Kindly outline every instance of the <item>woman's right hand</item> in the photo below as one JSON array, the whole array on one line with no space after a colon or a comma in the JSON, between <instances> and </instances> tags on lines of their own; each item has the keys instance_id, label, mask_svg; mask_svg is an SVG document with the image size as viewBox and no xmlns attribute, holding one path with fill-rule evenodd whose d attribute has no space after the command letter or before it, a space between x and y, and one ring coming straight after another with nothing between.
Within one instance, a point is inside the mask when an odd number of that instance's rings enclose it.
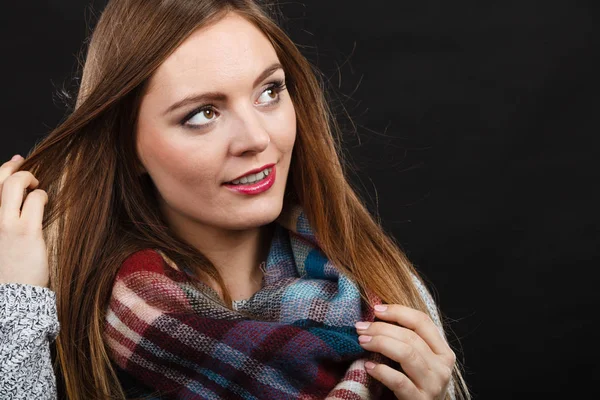
<instances>
[{"instance_id":1,"label":"woman's right hand","mask_svg":"<svg viewBox=\"0 0 600 400\"><path fill-rule=\"evenodd\" d=\"M49 282L49 273L47 249L42 230L42 223L45 205L48 201L47 192L37 188L40 182L28 171L17 171L24 161L22 157L17 156L0 166L0 284L9 283L16 283L47 287ZM26 189L33 190L26 195Z\"/></svg>"}]
</instances>

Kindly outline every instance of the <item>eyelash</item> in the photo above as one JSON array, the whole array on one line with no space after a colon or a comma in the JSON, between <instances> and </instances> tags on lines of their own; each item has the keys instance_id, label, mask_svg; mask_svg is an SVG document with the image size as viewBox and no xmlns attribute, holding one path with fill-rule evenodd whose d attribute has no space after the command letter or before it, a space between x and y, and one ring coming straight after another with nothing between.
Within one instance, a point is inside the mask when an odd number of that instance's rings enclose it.
<instances>
[{"instance_id":1,"label":"eyelash","mask_svg":"<svg viewBox=\"0 0 600 400\"><path fill-rule=\"evenodd\" d=\"M197 125L186 125L186 123L196 115L207 110L211 110L215 112L213 104L207 104L196 108L184 117L180 124L185 127L193 129L200 129L211 124ZM269 84L261 94L269 90L273 90L279 95L282 91L286 90L286 85L283 79L270 82ZM274 105L280 102L281 97L278 95L277 99L269 103L268 105Z\"/></svg>"}]
</instances>

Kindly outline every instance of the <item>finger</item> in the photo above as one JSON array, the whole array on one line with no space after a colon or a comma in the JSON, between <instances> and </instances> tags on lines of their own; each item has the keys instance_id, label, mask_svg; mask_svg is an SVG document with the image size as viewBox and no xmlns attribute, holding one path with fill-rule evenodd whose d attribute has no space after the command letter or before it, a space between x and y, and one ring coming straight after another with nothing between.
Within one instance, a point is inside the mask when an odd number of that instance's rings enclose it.
<instances>
[{"instance_id":1,"label":"finger","mask_svg":"<svg viewBox=\"0 0 600 400\"><path fill-rule=\"evenodd\" d=\"M394 304L395 305L386 305L380 308L379 306L374 306L375 316L383 320L394 321L398 324L414 331L426 342L435 354L442 356L450 363L454 359L454 354L443 337L439 329L427 314L406 306ZM378 308L382 309L385 308L382 312Z\"/></svg>"},{"instance_id":2,"label":"finger","mask_svg":"<svg viewBox=\"0 0 600 400\"><path fill-rule=\"evenodd\" d=\"M411 330L392 323L382 322L375 322L371 323L367 322L361 322L356 324L357 332L360 335L378 336L379 335L387 336L398 340L417 349L430 366L434 362L438 355L435 355L429 346L418 334Z\"/></svg>"},{"instance_id":3,"label":"finger","mask_svg":"<svg viewBox=\"0 0 600 400\"><path fill-rule=\"evenodd\" d=\"M407 376L401 372L394 369L384 364L375 364L371 362L366 362L365 367L366 371L374 378L379 381L395 393L393 394L399 399L407 399L416 400L424 398L423 394Z\"/></svg>"},{"instance_id":4,"label":"finger","mask_svg":"<svg viewBox=\"0 0 600 400\"><path fill-rule=\"evenodd\" d=\"M48 195L44 190L36 189L28 194L24 202L21 212L21 220L25 221L28 226L32 229L37 229L41 230L45 206L48 201Z\"/></svg>"},{"instance_id":5,"label":"finger","mask_svg":"<svg viewBox=\"0 0 600 400\"><path fill-rule=\"evenodd\" d=\"M18 170L19 167L26 161L22 158L13 159L13 160L6 162L0 166L0 190L1 190L3 182L11 175Z\"/></svg>"},{"instance_id":6,"label":"finger","mask_svg":"<svg viewBox=\"0 0 600 400\"><path fill-rule=\"evenodd\" d=\"M15 155L10 161L4 163L0 168L0 206L1 204L1 197L2 189L4 181L18 170L25 161L25 159L19 155Z\"/></svg>"},{"instance_id":7,"label":"finger","mask_svg":"<svg viewBox=\"0 0 600 400\"><path fill-rule=\"evenodd\" d=\"M360 335L359 342L364 349L368 351L380 353L394 361L399 362L407 376L414 382L417 387L424 388L428 379L435 375L434 372L417 349L400 341L390 337L381 335L370 337L372 336Z\"/></svg>"},{"instance_id":8,"label":"finger","mask_svg":"<svg viewBox=\"0 0 600 400\"><path fill-rule=\"evenodd\" d=\"M0 217L7 217L20 216L20 212L23 201L25 189L34 189L39 185L39 181L28 171L19 171L7 178L3 185L0 206Z\"/></svg>"}]
</instances>

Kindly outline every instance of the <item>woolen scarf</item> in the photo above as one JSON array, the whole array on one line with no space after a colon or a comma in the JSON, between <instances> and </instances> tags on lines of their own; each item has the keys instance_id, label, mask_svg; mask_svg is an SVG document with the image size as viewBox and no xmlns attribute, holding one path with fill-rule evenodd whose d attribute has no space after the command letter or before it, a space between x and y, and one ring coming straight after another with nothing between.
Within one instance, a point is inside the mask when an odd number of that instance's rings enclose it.
<instances>
[{"instance_id":1,"label":"woolen scarf","mask_svg":"<svg viewBox=\"0 0 600 400\"><path fill-rule=\"evenodd\" d=\"M193 399L360 399L393 398L390 391L367 374L364 368L365 361L393 363L379 354L367 352L360 346L354 324L358 321L374 321L373 305L382 303L374 295L368 294L371 305L362 300L358 285L331 263L321 250L302 209L296 205L280 215L276 222L266 264L263 287L235 311L225 307L215 291L192 277L185 268L176 266L159 250L149 249L135 253L126 259L116 277L108 310L104 334L111 359L122 370L162 398Z\"/></svg>"}]
</instances>

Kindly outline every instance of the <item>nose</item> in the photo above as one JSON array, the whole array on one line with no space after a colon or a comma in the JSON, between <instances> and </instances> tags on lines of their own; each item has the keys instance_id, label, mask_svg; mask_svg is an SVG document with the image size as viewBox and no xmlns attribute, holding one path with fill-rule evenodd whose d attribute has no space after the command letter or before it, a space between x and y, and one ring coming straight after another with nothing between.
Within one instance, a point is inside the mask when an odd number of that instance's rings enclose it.
<instances>
[{"instance_id":1,"label":"nose","mask_svg":"<svg viewBox=\"0 0 600 400\"><path fill-rule=\"evenodd\" d=\"M250 109L246 108L237 112L236 118L236 122L234 127L235 131L230 147L230 153L236 156L241 156L247 153L259 153L266 150L270 142L270 136L265 126L265 122L258 111L251 107Z\"/></svg>"}]
</instances>

